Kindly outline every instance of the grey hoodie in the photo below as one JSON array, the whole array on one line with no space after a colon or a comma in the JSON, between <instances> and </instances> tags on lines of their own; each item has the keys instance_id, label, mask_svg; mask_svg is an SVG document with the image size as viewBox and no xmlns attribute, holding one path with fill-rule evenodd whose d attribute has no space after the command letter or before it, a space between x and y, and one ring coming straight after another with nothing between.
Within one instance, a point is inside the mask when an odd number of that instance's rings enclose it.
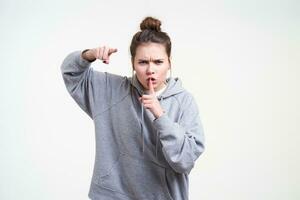
<instances>
[{"instance_id":1,"label":"grey hoodie","mask_svg":"<svg viewBox=\"0 0 300 200\"><path fill-rule=\"evenodd\" d=\"M91 63L81 57L82 51L76 51L69 54L64 60L61 66L62 75L68 92L76 102L92 119L95 127L96 153L93 175L88 196L94 200L188 200L189 174L194 165L196 160L204 151L204 135L197 105L192 95L181 86L181 81L177 78L167 78L167 87L158 99L165 112L161 117L155 119L149 110L144 108L138 99L143 93L142 87L136 77L125 77L105 72L100 72L91 68Z\"/></svg>"}]
</instances>

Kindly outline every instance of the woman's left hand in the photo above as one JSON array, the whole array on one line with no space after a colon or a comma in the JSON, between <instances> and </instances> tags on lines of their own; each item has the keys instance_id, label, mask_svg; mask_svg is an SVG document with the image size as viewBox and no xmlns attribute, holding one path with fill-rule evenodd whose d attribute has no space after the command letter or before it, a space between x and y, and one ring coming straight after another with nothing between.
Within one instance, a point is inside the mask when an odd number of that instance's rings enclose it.
<instances>
[{"instance_id":1,"label":"woman's left hand","mask_svg":"<svg viewBox=\"0 0 300 200\"><path fill-rule=\"evenodd\" d=\"M149 83L149 94L144 95L141 97L139 99L144 106L145 108L149 109L154 116L155 118L159 118L164 112L155 94L154 88L152 82L150 78Z\"/></svg>"}]
</instances>

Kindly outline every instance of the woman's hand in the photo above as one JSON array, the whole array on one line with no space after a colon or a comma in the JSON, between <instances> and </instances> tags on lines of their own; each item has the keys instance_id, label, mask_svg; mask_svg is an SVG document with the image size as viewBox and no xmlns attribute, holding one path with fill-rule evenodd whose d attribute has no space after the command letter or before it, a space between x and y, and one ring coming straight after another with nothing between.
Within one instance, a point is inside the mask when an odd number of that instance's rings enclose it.
<instances>
[{"instance_id":1,"label":"woman's hand","mask_svg":"<svg viewBox=\"0 0 300 200\"><path fill-rule=\"evenodd\" d=\"M155 94L154 88L152 82L150 78L149 81L149 94L144 95L141 97L139 99L144 106L145 108L149 109L154 116L155 118L159 118L162 114L163 116L164 111L161 106Z\"/></svg>"},{"instance_id":2,"label":"woman's hand","mask_svg":"<svg viewBox=\"0 0 300 200\"><path fill-rule=\"evenodd\" d=\"M83 58L90 61L96 61L94 60L99 59L103 61L103 63L108 64L109 64L109 58L111 54L117 52L117 50L116 48L112 48L108 46L101 46L96 48L90 49L86 51L82 54Z\"/></svg>"}]
</instances>

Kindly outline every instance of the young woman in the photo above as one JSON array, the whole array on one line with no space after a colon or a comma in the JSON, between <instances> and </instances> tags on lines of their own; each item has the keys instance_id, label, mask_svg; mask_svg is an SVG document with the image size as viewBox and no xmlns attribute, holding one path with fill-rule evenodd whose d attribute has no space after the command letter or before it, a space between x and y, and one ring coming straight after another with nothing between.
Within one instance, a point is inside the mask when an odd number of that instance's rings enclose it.
<instances>
[{"instance_id":1,"label":"young woman","mask_svg":"<svg viewBox=\"0 0 300 200\"><path fill-rule=\"evenodd\" d=\"M197 158L204 152L204 135L197 105L192 95L182 87L180 79L167 76L171 66L171 42L167 33L160 31L161 22L157 19L147 16L140 25L141 30L133 36L130 48L133 73L132 77L121 76L105 72L99 72L90 67L92 62L98 59L109 65L110 56L118 50L107 46L71 52L62 63L61 70L67 90L80 107L92 118L95 126L96 142L96 154L93 174L88 197L95 200L187 200L189 181L188 176Z\"/></svg>"}]
</instances>

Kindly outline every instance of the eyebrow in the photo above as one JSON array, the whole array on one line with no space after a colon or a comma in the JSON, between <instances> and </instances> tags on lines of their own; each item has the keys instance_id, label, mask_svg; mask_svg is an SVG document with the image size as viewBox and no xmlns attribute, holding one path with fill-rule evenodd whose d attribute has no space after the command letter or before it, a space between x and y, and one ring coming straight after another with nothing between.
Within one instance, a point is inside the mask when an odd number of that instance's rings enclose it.
<instances>
[{"instance_id":1,"label":"eyebrow","mask_svg":"<svg viewBox=\"0 0 300 200\"><path fill-rule=\"evenodd\" d=\"M165 59L162 58L158 58L160 59L153 59L153 61L161 61ZM138 59L138 61L149 61L149 59Z\"/></svg>"}]
</instances>

